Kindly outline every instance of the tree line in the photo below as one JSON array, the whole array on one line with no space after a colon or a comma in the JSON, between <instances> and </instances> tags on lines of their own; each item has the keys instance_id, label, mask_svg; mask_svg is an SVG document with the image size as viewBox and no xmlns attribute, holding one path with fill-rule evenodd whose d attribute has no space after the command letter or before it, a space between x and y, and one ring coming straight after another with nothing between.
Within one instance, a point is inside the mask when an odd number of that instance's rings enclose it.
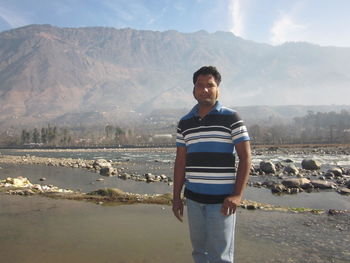
<instances>
[{"instance_id":1,"label":"tree line","mask_svg":"<svg viewBox=\"0 0 350 263\"><path fill-rule=\"evenodd\" d=\"M22 129L20 133L14 131L0 134L0 146L5 147L37 146L72 147L99 147L131 145L139 146L162 145L175 145L175 135L176 123L169 123L163 127L155 129L139 127L121 127L117 125L108 124L104 126L82 127L61 127L49 125L40 128L36 127L31 129L26 128ZM333 111L324 113L309 111L305 116L299 117L295 117L290 123L269 124L268 121L263 124L254 124L248 125L248 130L253 144L305 144L350 143L350 112L343 110L338 113ZM159 134L171 135L169 136L159 136Z\"/></svg>"},{"instance_id":2,"label":"tree line","mask_svg":"<svg viewBox=\"0 0 350 263\"><path fill-rule=\"evenodd\" d=\"M252 125L248 128L250 135L253 139L253 142L257 144L294 144L298 143L302 144L335 143L350 143L350 115L348 111L343 110L339 113L332 111L326 113L309 111L305 116L299 117L295 117L292 122L288 124L260 125Z\"/></svg>"}]
</instances>

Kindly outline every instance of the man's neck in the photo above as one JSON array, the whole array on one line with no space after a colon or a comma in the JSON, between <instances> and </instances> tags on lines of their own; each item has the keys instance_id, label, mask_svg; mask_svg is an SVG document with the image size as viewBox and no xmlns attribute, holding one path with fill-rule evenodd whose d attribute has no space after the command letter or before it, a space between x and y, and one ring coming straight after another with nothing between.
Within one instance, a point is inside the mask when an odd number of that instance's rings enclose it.
<instances>
[{"instance_id":1,"label":"man's neck","mask_svg":"<svg viewBox=\"0 0 350 263\"><path fill-rule=\"evenodd\" d=\"M199 104L198 113L201 118L203 118L215 107L216 103L212 105L207 105Z\"/></svg>"}]
</instances>

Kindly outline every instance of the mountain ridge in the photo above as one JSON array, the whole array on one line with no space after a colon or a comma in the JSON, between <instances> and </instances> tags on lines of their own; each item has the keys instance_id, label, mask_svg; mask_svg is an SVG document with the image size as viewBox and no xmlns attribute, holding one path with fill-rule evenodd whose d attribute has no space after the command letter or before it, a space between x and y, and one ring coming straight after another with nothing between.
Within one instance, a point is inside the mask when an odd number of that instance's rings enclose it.
<instances>
[{"instance_id":1,"label":"mountain ridge","mask_svg":"<svg viewBox=\"0 0 350 263\"><path fill-rule=\"evenodd\" d=\"M190 33L183 33L172 30L162 32L158 31L108 28L104 27L62 28L46 25L31 25L21 28L0 32L0 125L32 124L53 121L65 115L92 112L107 112L105 120L125 121L133 119L139 119L140 115L167 108L190 108L195 102L192 97L192 73L203 65L216 65L222 74L221 97L226 106L238 105L315 104L346 104L349 93L350 73L345 69L350 68L350 48L322 47L307 43L289 43L276 47L243 39L228 32L209 33L205 31Z\"/></svg>"}]
</instances>

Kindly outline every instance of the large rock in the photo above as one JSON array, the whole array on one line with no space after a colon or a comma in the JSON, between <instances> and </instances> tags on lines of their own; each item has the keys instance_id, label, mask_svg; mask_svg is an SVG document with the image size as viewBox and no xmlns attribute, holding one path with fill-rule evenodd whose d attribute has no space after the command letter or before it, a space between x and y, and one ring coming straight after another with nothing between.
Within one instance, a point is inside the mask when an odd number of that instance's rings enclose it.
<instances>
[{"instance_id":1,"label":"large rock","mask_svg":"<svg viewBox=\"0 0 350 263\"><path fill-rule=\"evenodd\" d=\"M343 195L350 195L350 189L348 188L344 188L346 187L338 189L338 192Z\"/></svg>"},{"instance_id":2,"label":"large rock","mask_svg":"<svg viewBox=\"0 0 350 263\"><path fill-rule=\"evenodd\" d=\"M20 177L15 178L11 178L9 177L2 181L1 181L5 187L10 187L8 186L15 187L21 187L19 188L26 187L31 187L32 185L30 181L27 178L19 176Z\"/></svg>"},{"instance_id":3,"label":"large rock","mask_svg":"<svg viewBox=\"0 0 350 263\"><path fill-rule=\"evenodd\" d=\"M105 176L111 176L116 175L116 171L111 167L104 167L100 169L100 175Z\"/></svg>"},{"instance_id":4,"label":"large rock","mask_svg":"<svg viewBox=\"0 0 350 263\"><path fill-rule=\"evenodd\" d=\"M292 188L299 188L307 189L312 188L311 181L305 178L290 178L292 179L287 179L282 181L282 183L285 187Z\"/></svg>"},{"instance_id":5,"label":"large rock","mask_svg":"<svg viewBox=\"0 0 350 263\"><path fill-rule=\"evenodd\" d=\"M266 173L270 174L274 174L276 173L276 169L274 164L270 161L264 161L260 162L260 170Z\"/></svg>"},{"instance_id":6,"label":"large rock","mask_svg":"<svg viewBox=\"0 0 350 263\"><path fill-rule=\"evenodd\" d=\"M317 170L321 168L321 165L319 161L312 159L304 159L301 164L303 169L308 170Z\"/></svg>"},{"instance_id":7,"label":"large rock","mask_svg":"<svg viewBox=\"0 0 350 263\"><path fill-rule=\"evenodd\" d=\"M350 180L348 180L343 184L348 188L350 188Z\"/></svg>"},{"instance_id":8,"label":"large rock","mask_svg":"<svg viewBox=\"0 0 350 263\"><path fill-rule=\"evenodd\" d=\"M274 184L271 188L272 193L281 193L286 191L287 190L285 186L282 184Z\"/></svg>"},{"instance_id":9,"label":"large rock","mask_svg":"<svg viewBox=\"0 0 350 263\"><path fill-rule=\"evenodd\" d=\"M294 163L292 163L288 165L284 168L284 172L290 174L298 175L299 173L299 171L297 167L296 167Z\"/></svg>"},{"instance_id":10,"label":"large rock","mask_svg":"<svg viewBox=\"0 0 350 263\"><path fill-rule=\"evenodd\" d=\"M95 169L106 168L112 167L111 163L104 159L98 159L94 161L93 166Z\"/></svg>"},{"instance_id":11,"label":"large rock","mask_svg":"<svg viewBox=\"0 0 350 263\"><path fill-rule=\"evenodd\" d=\"M328 172L334 174L335 177L341 177L343 174L343 170L342 172L341 168L335 167L330 169L326 172Z\"/></svg>"},{"instance_id":12,"label":"large rock","mask_svg":"<svg viewBox=\"0 0 350 263\"><path fill-rule=\"evenodd\" d=\"M329 181L321 180L312 180L311 183L315 188L326 189L332 189L336 187L335 183Z\"/></svg>"},{"instance_id":13,"label":"large rock","mask_svg":"<svg viewBox=\"0 0 350 263\"><path fill-rule=\"evenodd\" d=\"M151 173L147 173L143 176L146 178L147 182L154 182L158 181L156 176Z\"/></svg>"}]
</instances>

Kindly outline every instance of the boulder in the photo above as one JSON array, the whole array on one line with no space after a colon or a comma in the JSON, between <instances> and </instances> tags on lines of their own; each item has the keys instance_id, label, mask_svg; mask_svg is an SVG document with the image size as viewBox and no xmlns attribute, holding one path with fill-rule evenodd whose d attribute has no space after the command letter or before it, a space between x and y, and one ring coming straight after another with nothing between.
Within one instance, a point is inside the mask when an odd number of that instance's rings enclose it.
<instances>
[{"instance_id":1,"label":"boulder","mask_svg":"<svg viewBox=\"0 0 350 263\"><path fill-rule=\"evenodd\" d=\"M276 169L274 164L270 161L263 161L261 162L260 163L260 170L264 172L265 173L271 174L275 174L276 173Z\"/></svg>"},{"instance_id":2,"label":"boulder","mask_svg":"<svg viewBox=\"0 0 350 263\"><path fill-rule=\"evenodd\" d=\"M30 181L27 178L19 176L20 177L14 178L10 178L10 177L6 179L4 183L13 187L31 187L32 185Z\"/></svg>"},{"instance_id":3,"label":"boulder","mask_svg":"<svg viewBox=\"0 0 350 263\"><path fill-rule=\"evenodd\" d=\"M305 178L290 178L292 179L287 179L282 181L282 183L285 187L292 188L300 188L298 187L305 189L312 188L312 186L310 180Z\"/></svg>"},{"instance_id":4,"label":"boulder","mask_svg":"<svg viewBox=\"0 0 350 263\"><path fill-rule=\"evenodd\" d=\"M319 161L312 159L304 159L301 164L303 169L308 170L316 170L320 169L321 165Z\"/></svg>"},{"instance_id":5,"label":"boulder","mask_svg":"<svg viewBox=\"0 0 350 263\"><path fill-rule=\"evenodd\" d=\"M104 168L112 167L111 163L104 159L98 159L94 161L93 166L95 169Z\"/></svg>"},{"instance_id":6,"label":"boulder","mask_svg":"<svg viewBox=\"0 0 350 263\"><path fill-rule=\"evenodd\" d=\"M146 178L147 182L154 182L158 180L156 176L151 173L147 173L143 176Z\"/></svg>"},{"instance_id":7,"label":"boulder","mask_svg":"<svg viewBox=\"0 0 350 263\"><path fill-rule=\"evenodd\" d=\"M332 179L336 176L332 173L334 172L328 171L324 174L324 177L327 179Z\"/></svg>"},{"instance_id":8,"label":"boulder","mask_svg":"<svg viewBox=\"0 0 350 263\"><path fill-rule=\"evenodd\" d=\"M161 174L160 176L161 180L167 180L168 179L166 175L165 174Z\"/></svg>"},{"instance_id":9,"label":"boulder","mask_svg":"<svg viewBox=\"0 0 350 263\"><path fill-rule=\"evenodd\" d=\"M111 167L102 167L100 170L100 175L105 176L113 176L111 175L115 174L114 169Z\"/></svg>"},{"instance_id":10,"label":"boulder","mask_svg":"<svg viewBox=\"0 0 350 263\"><path fill-rule=\"evenodd\" d=\"M272 193L281 193L287 190L285 186L282 184L276 184L272 186L271 189Z\"/></svg>"},{"instance_id":11,"label":"boulder","mask_svg":"<svg viewBox=\"0 0 350 263\"><path fill-rule=\"evenodd\" d=\"M350 188L350 180L348 180L343 184L348 188Z\"/></svg>"},{"instance_id":12,"label":"boulder","mask_svg":"<svg viewBox=\"0 0 350 263\"><path fill-rule=\"evenodd\" d=\"M124 173L119 176L122 180L123 179L126 180L131 178L131 174L130 176L128 173Z\"/></svg>"},{"instance_id":13,"label":"boulder","mask_svg":"<svg viewBox=\"0 0 350 263\"><path fill-rule=\"evenodd\" d=\"M330 169L326 172L328 173L332 173L335 177L341 177L343 174L343 172L341 168L335 167Z\"/></svg>"},{"instance_id":14,"label":"boulder","mask_svg":"<svg viewBox=\"0 0 350 263\"><path fill-rule=\"evenodd\" d=\"M299 170L298 169L295 165L295 164L292 163L290 164L286 166L285 165L284 171L285 173L292 174L296 175L299 174Z\"/></svg>"},{"instance_id":15,"label":"boulder","mask_svg":"<svg viewBox=\"0 0 350 263\"><path fill-rule=\"evenodd\" d=\"M326 189L332 189L336 187L335 183L329 181L323 180L312 180L311 183L315 188Z\"/></svg>"},{"instance_id":16,"label":"boulder","mask_svg":"<svg viewBox=\"0 0 350 263\"><path fill-rule=\"evenodd\" d=\"M340 194L345 195L350 195L350 189L348 188L339 188L338 191Z\"/></svg>"}]
</instances>

